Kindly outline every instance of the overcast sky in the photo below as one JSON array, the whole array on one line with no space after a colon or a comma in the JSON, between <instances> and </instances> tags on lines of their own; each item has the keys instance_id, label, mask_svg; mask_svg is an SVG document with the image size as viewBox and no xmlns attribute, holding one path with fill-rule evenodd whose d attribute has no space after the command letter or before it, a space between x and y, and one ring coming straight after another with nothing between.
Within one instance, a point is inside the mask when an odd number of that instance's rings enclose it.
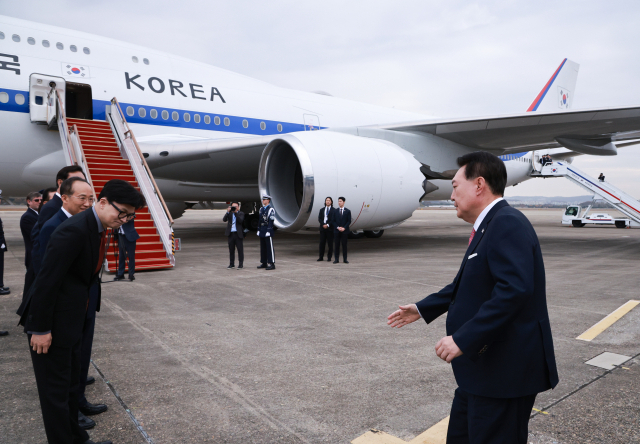
<instances>
[{"instance_id":1,"label":"overcast sky","mask_svg":"<svg viewBox=\"0 0 640 444\"><path fill-rule=\"evenodd\" d=\"M640 4L637 0L579 1L400 1L336 1L308 2L280 0L262 1L238 1L186 0L174 1L112 0L105 2L76 1L0 0L1 14L102 35L184 56L289 88L309 91L324 90L335 96L442 117L463 117L524 112L565 56L581 65L573 105L574 109L640 105L640 58L637 54L640 40ZM615 158L579 157L573 163L592 175L603 172L612 183L640 198L640 146L621 149ZM509 189L506 195L574 196L586 193L564 179L544 180L537 179Z\"/></svg>"}]
</instances>

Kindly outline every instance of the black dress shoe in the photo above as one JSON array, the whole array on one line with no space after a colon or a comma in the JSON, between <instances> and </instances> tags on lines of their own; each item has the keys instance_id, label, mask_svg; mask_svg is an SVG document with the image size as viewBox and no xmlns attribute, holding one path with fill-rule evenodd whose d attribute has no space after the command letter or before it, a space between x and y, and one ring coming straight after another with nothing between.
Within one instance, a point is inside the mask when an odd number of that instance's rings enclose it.
<instances>
[{"instance_id":1,"label":"black dress shoe","mask_svg":"<svg viewBox=\"0 0 640 444\"><path fill-rule=\"evenodd\" d=\"M82 444L112 444L112 441L105 441L95 442L90 439L86 441Z\"/></svg>"},{"instance_id":2,"label":"black dress shoe","mask_svg":"<svg viewBox=\"0 0 640 444\"><path fill-rule=\"evenodd\" d=\"M228 269L232 269L236 267L232 264L231 264L226 268Z\"/></svg>"},{"instance_id":3,"label":"black dress shoe","mask_svg":"<svg viewBox=\"0 0 640 444\"><path fill-rule=\"evenodd\" d=\"M79 411L78 414L78 424L83 430L87 430L92 429L96 425L95 421L89 418Z\"/></svg>"},{"instance_id":4,"label":"black dress shoe","mask_svg":"<svg viewBox=\"0 0 640 444\"><path fill-rule=\"evenodd\" d=\"M262 264L259 266L257 266L258 269L267 268L267 265L266 264Z\"/></svg>"},{"instance_id":5,"label":"black dress shoe","mask_svg":"<svg viewBox=\"0 0 640 444\"><path fill-rule=\"evenodd\" d=\"M130 277L129 275L129 281L133 281L135 280L135 276L131 275Z\"/></svg>"},{"instance_id":6,"label":"black dress shoe","mask_svg":"<svg viewBox=\"0 0 640 444\"><path fill-rule=\"evenodd\" d=\"M323 258L319 258L319 259L316 260L318 261L323 261L324 259Z\"/></svg>"},{"instance_id":7,"label":"black dress shoe","mask_svg":"<svg viewBox=\"0 0 640 444\"><path fill-rule=\"evenodd\" d=\"M108 409L107 405L101 404L95 404L87 403L87 404L80 406L79 407L80 412L84 413L83 414L88 416L95 415L102 413L108 410Z\"/></svg>"},{"instance_id":8,"label":"black dress shoe","mask_svg":"<svg viewBox=\"0 0 640 444\"><path fill-rule=\"evenodd\" d=\"M338 264L339 262L340 261L337 260L333 261L333 264Z\"/></svg>"},{"instance_id":9,"label":"black dress shoe","mask_svg":"<svg viewBox=\"0 0 640 444\"><path fill-rule=\"evenodd\" d=\"M327 261L331 261L331 257L328 257Z\"/></svg>"},{"instance_id":10,"label":"black dress shoe","mask_svg":"<svg viewBox=\"0 0 640 444\"><path fill-rule=\"evenodd\" d=\"M10 294L10 289L7 287L1 287L0 290L0 295L6 295Z\"/></svg>"},{"instance_id":11,"label":"black dress shoe","mask_svg":"<svg viewBox=\"0 0 640 444\"><path fill-rule=\"evenodd\" d=\"M266 270L272 270L276 269L275 264L269 264L266 268Z\"/></svg>"},{"instance_id":12,"label":"black dress shoe","mask_svg":"<svg viewBox=\"0 0 640 444\"><path fill-rule=\"evenodd\" d=\"M114 281L117 281L124 280L124 275L120 276L116 275L114 278Z\"/></svg>"},{"instance_id":13,"label":"black dress shoe","mask_svg":"<svg viewBox=\"0 0 640 444\"><path fill-rule=\"evenodd\" d=\"M343 262L344 264L348 264L350 263L346 260L344 260Z\"/></svg>"},{"instance_id":14,"label":"black dress shoe","mask_svg":"<svg viewBox=\"0 0 640 444\"><path fill-rule=\"evenodd\" d=\"M0 336L5 336L9 335L9 332L7 331L0 331Z\"/></svg>"},{"instance_id":15,"label":"black dress shoe","mask_svg":"<svg viewBox=\"0 0 640 444\"><path fill-rule=\"evenodd\" d=\"M95 378L91 376L87 377L85 385L90 385L94 383L95 383Z\"/></svg>"},{"instance_id":16,"label":"black dress shoe","mask_svg":"<svg viewBox=\"0 0 640 444\"><path fill-rule=\"evenodd\" d=\"M238 269L243 269L244 268L242 263L240 263L238 267Z\"/></svg>"}]
</instances>

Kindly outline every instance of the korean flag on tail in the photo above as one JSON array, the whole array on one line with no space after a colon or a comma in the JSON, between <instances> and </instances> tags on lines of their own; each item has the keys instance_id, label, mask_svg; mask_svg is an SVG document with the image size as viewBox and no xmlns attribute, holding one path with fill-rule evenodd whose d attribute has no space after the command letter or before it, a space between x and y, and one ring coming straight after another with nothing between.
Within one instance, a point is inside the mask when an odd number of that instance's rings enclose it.
<instances>
[{"instance_id":1,"label":"korean flag on tail","mask_svg":"<svg viewBox=\"0 0 640 444\"><path fill-rule=\"evenodd\" d=\"M559 86L558 89L558 105L560 109L568 109L570 106L570 91L565 88Z\"/></svg>"},{"instance_id":2,"label":"korean flag on tail","mask_svg":"<svg viewBox=\"0 0 640 444\"><path fill-rule=\"evenodd\" d=\"M90 78L90 74L89 67L81 65L62 62L62 73L64 77Z\"/></svg>"}]
</instances>

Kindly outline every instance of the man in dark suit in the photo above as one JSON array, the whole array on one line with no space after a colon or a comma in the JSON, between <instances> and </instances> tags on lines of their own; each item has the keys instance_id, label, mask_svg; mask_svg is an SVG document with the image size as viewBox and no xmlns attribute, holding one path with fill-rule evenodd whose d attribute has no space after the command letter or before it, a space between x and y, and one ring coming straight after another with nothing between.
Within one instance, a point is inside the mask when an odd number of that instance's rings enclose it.
<instances>
[{"instance_id":1,"label":"man in dark suit","mask_svg":"<svg viewBox=\"0 0 640 444\"><path fill-rule=\"evenodd\" d=\"M20 220L20 227L25 245L25 266L28 270L31 261L32 245L31 233L34 226L38 219L38 209L42 200L42 195L38 192L33 192L28 194L26 199L27 205L27 211L22 216Z\"/></svg>"},{"instance_id":2,"label":"man in dark suit","mask_svg":"<svg viewBox=\"0 0 640 444\"><path fill-rule=\"evenodd\" d=\"M4 253L8 250L5 238L3 228L2 221L0 218L0 295L5 295L10 294L10 288L4 286L3 276L4 274ZM2 190L0 190L0 204L2 199Z\"/></svg>"},{"instance_id":3,"label":"man in dark suit","mask_svg":"<svg viewBox=\"0 0 640 444\"><path fill-rule=\"evenodd\" d=\"M235 250L237 247L239 262L238 270L243 268L244 255L243 248L243 224L245 216L244 212L239 211L239 202L232 202L231 206L227 208L227 212L223 217L223 222L228 222L224 233L228 238L228 242L230 258L228 269L233 269L235 266Z\"/></svg>"},{"instance_id":4,"label":"man in dark suit","mask_svg":"<svg viewBox=\"0 0 640 444\"><path fill-rule=\"evenodd\" d=\"M135 209L144 206L144 197L128 183L120 180L113 180L106 183L95 206L68 219L59 225L50 237L40 270L31 288L31 301L25 321L25 331L28 337L47 438L50 443L92 443L87 433L78 426L78 386L80 382L80 352L90 287L97 282L106 249L106 232L108 228L118 229L125 221L135 218Z\"/></svg>"},{"instance_id":5,"label":"man in dark suit","mask_svg":"<svg viewBox=\"0 0 640 444\"><path fill-rule=\"evenodd\" d=\"M325 200L325 206L319 210L318 218L320 236L319 251L319 259L316 261L324 261L325 244L328 244L328 253L327 260L331 261L333 250L334 235L333 234L333 223L332 221L336 211L333 207L333 201L331 197L327 197Z\"/></svg>"},{"instance_id":6,"label":"man in dark suit","mask_svg":"<svg viewBox=\"0 0 640 444\"><path fill-rule=\"evenodd\" d=\"M120 227L118 231L119 263L118 272L114 280L123 280L126 266L126 261L128 256L128 276L130 281L135 280L135 258L136 242L140 237L135 228L133 219Z\"/></svg>"},{"instance_id":7,"label":"man in dark suit","mask_svg":"<svg viewBox=\"0 0 640 444\"><path fill-rule=\"evenodd\" d=\"M59 192L61 184L70 177L75 177L86 178L81 167L77 165L63 167L56 175L56 180L57 192L40 210L38 216L38 220L34 226L30 236L33 244L31 258L32 262L28 268L25 277L25 282L23 292L23 301L17 312L18 315L22 317L24 313L25 303L25 299L36 276L37 272L33 267L34 263L39 267L40 261L38 239L40 230L45 223L59 211L62 206L62 200Z\"/></svg>"},{"instance_id":8,"label":"man in dark suit","mask_svg":"<svg viewBox=\"0 0 640 444\"><path fill-rule=\"evenodd\" d=\"M350 230L351 218L351 214L350 210L344 207L345 201L345 197L339 197L338 201L339 207L335 212L333 219L333 224L335 243L335 259L333 263L335 264L339 263L340 247L342 244L343 256L343 261L346 265L349 263L347 259L347 243Z\"/></svg>"},{"instance_id":9,"label":"man in dark suit","mask_svg":"<svg viewBox=\"0 0 640 444\"><path fill-rule=\"evenodd\" d=\"M506 167L498 158L486 152L475 152L458 158L459 169L453 180L452 199L455 203L458 217L474 225L462 264L453 282L441 290L414 304L402 306L388 317L388 325L399 328L422 317L428 324L447 311L446 334L436 345L436 354L451 365L458 385L455 392L449 423L447 443L515 443L527 443L528 423L537 393L556 387L558 379L546 301L545 274L540 245L533 227L524 215L512 207L502 198L507 178Z\"/></svg>"}]
</instances>

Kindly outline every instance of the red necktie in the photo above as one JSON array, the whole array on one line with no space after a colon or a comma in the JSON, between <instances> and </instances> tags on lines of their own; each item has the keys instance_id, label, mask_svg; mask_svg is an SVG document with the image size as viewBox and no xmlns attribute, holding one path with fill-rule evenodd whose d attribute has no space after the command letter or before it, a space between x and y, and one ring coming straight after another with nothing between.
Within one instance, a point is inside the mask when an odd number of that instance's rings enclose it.
<instances>
[{"instance_id":1,"label":"red necktie","mask_svg":"<svg viewBox=\"0 0 640 444\"><path fill-rule=\"evenodd\" d=\"M106 245L106 229L102 231L101 236L100 242L99 257L97 267L94 273L95 274L99 273L101 267L103 262L105 253Z\"/></svg>"},{"instance_id":2,"label":"red necktie","mask_svg":"<svg viewBox=\"0 0 640 444\"><path fill-rule=\"evenodd\" d=\"M468 245L470 245L474 237L476 231L474 230L476 229L473 229L470 236Z\"/></svg>"}]
</instances>

